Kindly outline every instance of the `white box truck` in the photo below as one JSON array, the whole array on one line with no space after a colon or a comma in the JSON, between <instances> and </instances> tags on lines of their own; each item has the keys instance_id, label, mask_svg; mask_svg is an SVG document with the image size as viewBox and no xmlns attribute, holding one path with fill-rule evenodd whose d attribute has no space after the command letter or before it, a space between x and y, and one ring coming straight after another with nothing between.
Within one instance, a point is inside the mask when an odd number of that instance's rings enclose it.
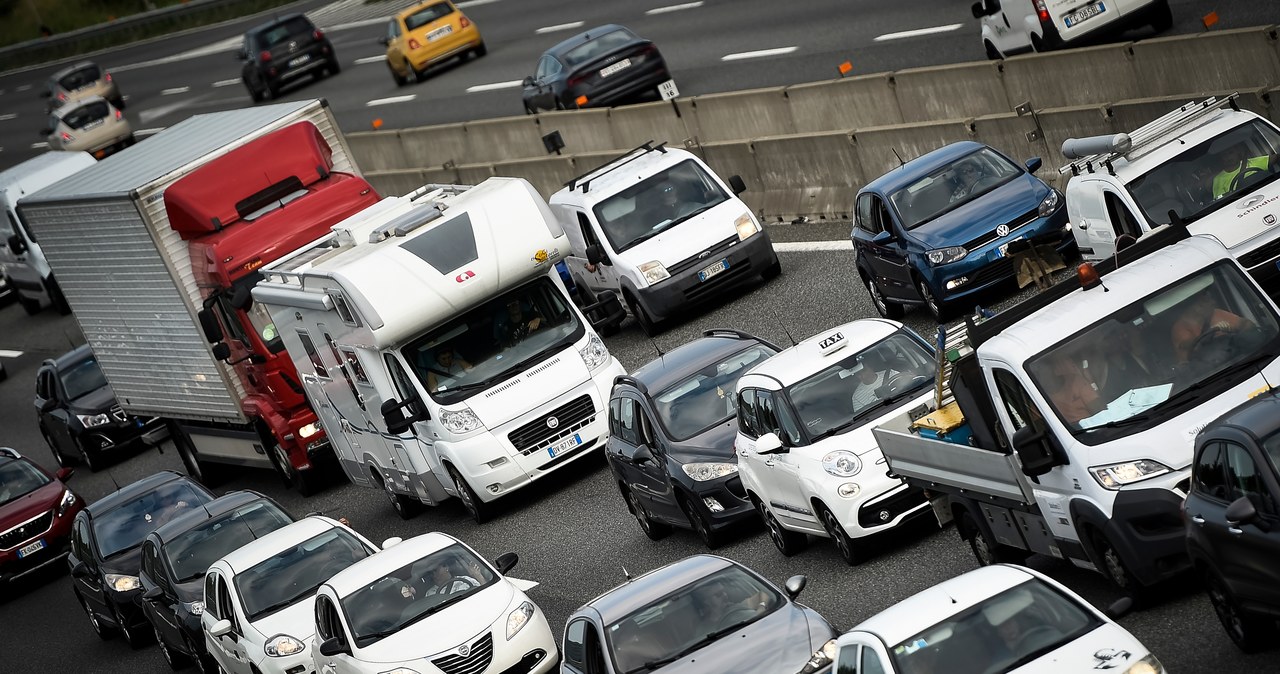
<instances>
[{"instance_id":1,"label":"white box truck","mask_svg":"<svg viewBox=\"0 0 1280 674\"><path fill-rule=\"evenodd\" d=\"M423 504L434 505L451 495L459 498L478 523L493 515L493 502L602 448L608 435L608 401L613 379L625 372L569 296L555 264L568 252L567 237L545 202L525 179L492 177L476 187L428 185L402 197L390 197L334 226L332 233L266 267L252 296L268 308L303 380L304 386L333 441L342 467L354 484L385 490L398 514L407 519Z\"/></svg>"}]
</instances>

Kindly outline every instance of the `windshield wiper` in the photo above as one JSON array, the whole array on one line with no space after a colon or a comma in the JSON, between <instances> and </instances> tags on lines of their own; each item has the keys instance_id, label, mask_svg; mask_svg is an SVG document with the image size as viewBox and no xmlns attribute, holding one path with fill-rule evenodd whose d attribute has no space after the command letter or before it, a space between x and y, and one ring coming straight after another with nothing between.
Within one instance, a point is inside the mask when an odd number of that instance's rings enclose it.
<instances>
[{"instance_id":1,"label":"windshield wiper","mask_svg":"<svg viewBox=\"0 0 1280 674\"><path fill-rule=\"evenodd\" d=\"M268 606L253 613L250 617L250 622L255 621L265 616L288 607L309 593L302 593L289 599L278 602Z\"/></svg>"},{"instance_id":2,"label":"windshield wiper","mask_svg":"<svg viewBox=\"0 0 1280 674\"><path fill-rule=\"evenodd\" d=\"M858 424L860 415L855 415L854 418L846 422L833 427L813 437L814 442L837 434Z\"/></svg>"}]
</instances>

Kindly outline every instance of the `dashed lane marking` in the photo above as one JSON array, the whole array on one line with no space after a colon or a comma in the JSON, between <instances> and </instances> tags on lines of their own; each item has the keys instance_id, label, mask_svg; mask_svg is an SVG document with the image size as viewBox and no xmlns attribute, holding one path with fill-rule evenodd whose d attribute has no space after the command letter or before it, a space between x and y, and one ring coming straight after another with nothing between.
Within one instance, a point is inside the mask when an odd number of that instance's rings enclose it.
<instances>
[{"instance_id":1,"label":"dashed lane marking","mask_svg":"<svg viewBox=\"0 0 1280 674\"><path fill-rule=\"evenodd\" d=\"M954 31L962 28L961 23L904 31L886 34L874 38L875 42L908 38L934 34Z\"/></svg>"},{"instance_id":2,"label":"dashed lane marking","mask_svg":"<svg viewBox=\"0 0 1280 674\"><path fill-rule=\"evenodd\" d=\"M411 101L416 98L416 94L405 95L371 100L366 103L366 107L372 107Z\"/></svg>"},{"instance_id":3,"label":"dashed lane marking","mask_svg":"<svg viewBox=\"0 0 1280 674\"><path fill-rule=\"evenodd\" d=\"M522 86L522 80L514 80L502 82L470 86L466 90L467 93L473 93L518 87Z\"/></svg>"},{"instance_id":4,"label":"dashed lane marking","mask_svg":"<svg viewBox=\"0 0 1280 674\"><path fill-rule=\"evenodd\" d=\"M852 250L852 240L843 240L812 241L802 242L774 242L773 247L776 252L812 252L835 251Z\"/></svg>"},{"instance_id":5,"label":"dashed lane marking","mask_svg":"<svg viewBox=\"0 0 1280 674\"><path fill-rule=\"evenodd\" d=\"M384 53L379 55L359 58L354 61L355 65L360 65L384 61L387 59Z\"/></svg>"},{"instance_id":6,"label":"dashed lane marking","mask_svg":"<svg viewBox=\"0 0 1280 674\"><path fill-rule=\"evenodd\" d=\"M239 79L228 79L215 82L212 85L212 87L217 88L235 85L240 83L242 81Z\"/></svg>"},{"instance_id":7,"label":"dashed lane marking","mask_svg":"<svg viewBox=\"0 0 1280 674\"><path fill-rule=\"evenodd\" d=\"M679 11L701 7L705 3L698 1L648 9L645 13L647 15L654 15L671 12Z\"/></svg>"},{"instance_id":8,"label":"dashed lane marking","mask_svg":"<svg viewBox=\"0 0 1280 674\"><path fill-rule=\"evenodd\" d=\"M189 86L182 86L173 88L165 89L160 92L160 95L164 96L171 95L186 93L191 90Z\"/></svg>"},{"instance_id":9,"label":"dashed lane marking","mask_svg":"<svg viewBox=\"0 0 1280 674\"><path fill-rule=\"evenodd\" d=\"M796 51L799 47L793 46L754 51L729 54L722 57L722 61L729 61L768 57L788 54Z\"/></svg>"},{"instance_id":10,"label":"dashed lane marking","mask_svg":"<svg viewBox=\"0 0 1280 674\"><path fill-rule=\"evenodd\" d=\"M567 23L543 27L534 30L536 34L542 34L578 28L584 25L584 21L576 21Z\"/></svg>"}]
</instances>

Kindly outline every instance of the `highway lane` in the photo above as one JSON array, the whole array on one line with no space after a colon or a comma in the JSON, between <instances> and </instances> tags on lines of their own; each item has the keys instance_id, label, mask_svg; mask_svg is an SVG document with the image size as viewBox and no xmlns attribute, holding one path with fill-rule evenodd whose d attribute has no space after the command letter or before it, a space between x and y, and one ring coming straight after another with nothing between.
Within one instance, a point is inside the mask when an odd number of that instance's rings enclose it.
<instances>
[{"instance_id":1,"label":"highway lane","mask_svg":"<svg viewBox=\"0 0 1280 674\"><path fill-rule=\"evenodd\" d=\"M345 516L374 541L437 529L459 536L490 557L512 549L522 558L513 575L542 583L530 593L558 630L576 606L623 581L623 567L633 575L703 550L693 533L678 531L657 544L648 540L627 512L601 459L514 495L496 521L476 527L457 503L448 503L402 523L380 493L338 484L307 500L287 491L267 472L246 471L218 489L251 488L270 494L298 514L314 510ZM976 567L972 554L951 527L940 531L927 524L880 540L880 554L858 567L845 566L829 541L815 541L809 549L791 558L782 558L762 531L754 529L717 552L753 567L779 583L792 574L807 574L811 580L801 599L844 628L932 584ZM625 366L632 369L713 327L744 328L783 345L847 320L874 315L864 291L851 276L849 251L782 252L784 274L771 284L748 289L717 308L649 341L632 322L606 341ZM168 671L154 646L133 652L120 641L100 642L73 600L68 575L61 570L23 584L19 596L0 604L0 669L8 674L64 672L115 674ZM1214 617L1206 596L1190 581L1161 590L1161 602L1120 621L1176 672L1280 672L1275 653L1244 657L1233 647ZM0 350L22 351L22 356L5 360L11 378L0 385L0 443L17 447L48 467L52 461L38 434L32 402L34 372L42 358L54 356L79 339L73 319L46 311L32 318L15 305L0 309ZM179 458L169 449L162 454L152 450L125 457L100 474L79 471L70 483L83 495L93 500L128 482L162 468L181 469ZM1096 605L1108 606L1119 595L1100 576L1054 560L1036 557L1029 564L1069 585ZM840 225L782 225L770 227L777 241L841 240L847 231ZM909 312L905 321L927 335L934 329L920 311ZM1005 296L996 306L1007 306L1012 300Z\"/></svg>"},{"instance_id":2,"label":"highway lane","mask_svg":"<svg viewBox=\"0 0 1280 674\"><path fill-rule=\"evenodd\" d=\"M924 0L886 4L872 0L815 0L782 6L768 0L705 0L697 6L651 14L651 10L686 4L668 0L576 2L545 0L472 0L464 10L482 27L490 53L482 59L442 66L425 82L396 88L381 60L383 25L369 18L370 6L390 12L402 3L392 1L370 5L344 0L341 4L299 3L326 25L345 69L338 76L286 90L285 99L324 97L331 102L344 131L365 130L378 118L387 129L521 114L518 81L531 72L540 53L580 28L549 29L581 22L584 28L608 22L622 23L657 42L671 66L683 96L821 80L835 77L840 63L850 60L856 74L983 59L977 24L969 12L970 0ZM251 105L246 92L238 82L240 67L234 56L238 36L255 18L106 53L93 58L118 72L117 78L129 98L127 114L136 129L149 131L169 126L193 114ZM53 66L0 75L0 167L7 167L42 150L37 132L43 125L43 101L37 97L39 85ZM1276 3L1251 0L1173 0L1176 34L1201 31L1200 18L1213 8L1220 14L1219 29L1280 21ZM794 47L789 53L725 61L725 56ZM947 29L930 35L887 39L895 34L930 28ZM1131 40L1151 36L1148 28L1125 34Z\"/></svg>"}]
</instances>

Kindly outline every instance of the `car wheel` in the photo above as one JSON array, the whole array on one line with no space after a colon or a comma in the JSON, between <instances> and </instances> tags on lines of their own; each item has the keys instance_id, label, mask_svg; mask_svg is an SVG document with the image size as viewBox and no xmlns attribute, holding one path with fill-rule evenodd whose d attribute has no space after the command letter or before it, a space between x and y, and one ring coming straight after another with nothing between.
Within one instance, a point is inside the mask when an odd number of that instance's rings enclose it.
<instances>
[{"instance_id":1,"label":"car wheel","mask_svg":"<svg viewBox=\"0 0 1280 674\"><path fill-rule=\"evenodd\" d=\"M661 331L658 322L652 319L640 303L628 292L625 297L628 309L644 333L649 337L654 337Z\"/></svg>"},{"instance_id":2,"label":"car wheel","mask_svg":"<svg viewBox=\"0 0 1280 674\"><path fill-rule=\"evenodd\" d=\"M1123 559L1114 546L1104 534L1094 531L1092 538L1095 550L1101 562L1101 569L1115 587L1123 591L1136 601L1140 596L1143 589L1127 567Z\"/></svg>"},{"instance_id":3,"label":"car wheel","mask_svg":"<svg viewBox=\"0 0 1280 674\"><path fill-rule=\"evenodd\" d=\"M523 103L524 114L529 115L535 115L537 112L535 108L530 106L528 102Z\"/></svg>"},{"instance_id":4,"label":"car wheel","mask_svg":"<svg viewBox=\"0 0 1280 674\"><path fill-rule=\"evenodd\" d=\"M419 83L426 81L428 77L426 73L426 69L422 70L421 71L413 67L412 63L406 62L407 69L412 76L413 81Z\"/></svg>"},{"instance_id":5,"label":"car wheel","mask_svg":"<svg viewBox=\"0 0 1280 674\"><path fill-rule=\"evenodd\" d=\"M165 641L157 628L153 626L154 637L157 643L163 657L170 669L177 671L183 669L190 663L188 658L183 655L172 650Z\"/></svg>"},{"instance_id":6,"label":"car wheel","mask_svg":"<svg viewBox=\"0 0 1280 674\"><path fill-rule=\"evenodd\" d=\"M40 433L51 451L52 455L59 467L65 468L71 466L74 461L62 455L57 446L49 437L42 427Z\"/></svg>"},{"instance_id":7,"label":"car wheel","mask_svg":"<svg viewBox=\"0 0 1280 674\"><path fill-rule=\"evenodd\" d=\"M1163 0L1155 5L1152 10L1152 16L1150 24L1156 33L1162 33L1171 29L1174 21L1172 12L1167 0Z\"/></svg>"},{"instance_id":8,"label":"car wheel","mask_svg":"<svg viewBox=\"0 0 1280 674\"><path fill-rule=\"evenodd\" d=\"M265 90L266 98L274 100L280 97L280 85L269 82L266 85Z\"/></svg>"},{"instance_id":9,"label":"car wheel","mask_svg":"<svg viewBox=\"0 0 1280 674\"><path fill-rule=\"evenodd\" d=\"M884 318L896 320L902 318L904 311L902 305L891 302L884 297L877 284L864 274L860 274L870 296L874 306L879 314Z\"/></svg>"},{"instance_id":10,"label":"car wheel","mask_svg":"<svg viewBox=\"0 0 1280 674\"><path fill-rule=\"evenodd\" d=\"M328 76L338 75L341 71L341 66L339 61L335 58L332 58L327 64L325 69Z\"/></svg>"},{"instance_id":11,"label":"car wheel","mask_svg":"<svg viewBox=\"0 0 1280 674\"><path fill-rule=\"evenodd\" d=\"M448 466L448 471L458 493L458 496L476 523L481 524L489 520L493 515L494 506L481 501L459 472L452 466Z\"/></svg>"},{"instance_id":12,"label":"car wheel","mask_svg":"<svg viewBox=\"0 0 1280 674\"><path fill-rule=\"evenodd\" d=\"M779 259L775 256L773 262L761 274L764 281L769 281L781 275L782 271L782 267Z\"/></svg>"},{"instance_id":13,"label":"car wheel","mask_svg":"<svg viewBox=\"0 0 1280 674\"><path fill-rule=\"evenodd\" d=\"M1242 611L1238 603L1225 587L1225 583L1213 572L1206 570L1205 577L1210 601L1217 616L1231 639L1242 652L1253 653L1270 647L1277 633L1275 620L1266 617L1254 616Z\"/></svg>"},{"instance_id":14,"label":"car wheel","mask_svg":"<svg viewBox=\"0 0 1280 674\"><path fill-rule=\"evenodd\" d=\"M1003 58L999 51L994 46L990 41L984 41L984 45L987 58L990 60L1000 60Z\"/></svg>"},{"instance_id":15,"label":"car wheel","mask_svg":"<svg viewBox=\"0 0 1280 674\"><path fill-rule=\"evenodd\" d=\"M245 86L251 98L252 102L257 103L263 100L262 92L247 81L244 81Z\"/></svg>"},{"instance_id":16,"label":"car wheel","mask_svg":"<svg viewBox=\"0 0 1280 674\"><path fill-rule=\"evenodd\" d=\"M77 442L81 456L80 462L91 472L96 472L103 467L102 457L95 450L91 450L84 446L83 442Z\"/></svg>"},{"instance_id":17,"label":"car wheel","mask_svg":"<svg viewBox=\"0 0 1280 674\"><path fill-rule=\"evenodd\" d=\"M937 298L933 291L924 280L917 278L917 290L925 307L936 322L941 323L946 321L950 313L946 304Z\"/></svg>"},{"instance_id":18,"label":"car wheel","mask_svg":"<svg viewBox=\"0 0 1280 674\"><path fill-rule=\"evenodd\" d=\"M957 527L961 537L967 540L975 557L981 566L988 566L999 563L1015 563L1025 561L1027 554L1023 551L989 541L977 524L972 515L964 511L960 516Z\"/></svg>"},{"instance_id":19,"label":"car wheel","mask_svg":"<svg viewBox=\"0 0 1280 674\"><path fill-rule=\"evenodd\" d=\"M825 529L835 544L842 558L851 566L859 564L866 559L866 555L861 546L856 544L830 509L823 505L819 507L821 521Z\"/></svg>"},{"instance_id":20,"label":"car wheel","mask_svg":"<svg viewBox=\"0 0 1280 674\"><path fill-rule=\"evenodd\" d=\"M402 76L391 64L388 60L387 65L393 79L398 88L407 85L407 77Z\"/></svg>"},{"instance_id":21,"label":"car wheel","mask_svg":"<svg viewBox=\"0 0 1280 674\"><path fill-rule=\"evenodd\" d=\"M116 612L115 617L120 635L121 635L130 648L135 650L139 649L147 644L147 635L136 627L129 626L127 621Z\"/></svg>"},{"instance_id":22,"label":"car wheel","mask_svg":"<svg viewBox=\"0 0 1280 674\"><path fill-rule=\"evenodd\" d=\"M762 501L757 500L756 505L763 519L771 539L779 551L785 556L789 557L803 550L807 545L808 539L806 534L785 529L777 520Z\"/></svg>"},{"instance_id":23,"label":"car wheel","mask_svg":"<svg viewBox=\"0 0 1280 674\"><path fill-rule=\"evenodd\" d=\"M671 532L671 528L667 524L653 521L632 490L626 490L625 494L629 508L646 536L651 540L657 541L667 537Z\"/></svg>"},{"instance_id":24,"label":"car wheel","mask_svg":"<svg viewBox=\"0 0 1280 674\"><path fill-rule=\"evenodd\" d=\"M418 501L409 496L392 491L391 483L384 479L380 480L391 503L398 516L403 520L408 520L412 518L420 512L422 504Z\"/></svg>"},{"instance_id":25,"label":"car wheel","mask_svg":"<svg viewBox=\"0 0 1280 674\"><path fill-rule=\"evenodd\" d=\"M110 640L115 634L115 630L103 623L99 618L96 613L91 610L87 603L80 594L76 591L76 597L86 614L93 630L98 637L103 640Z\"/></svg>"},{"instance_id":26,"label":"car wheel","mask_svg":"<svg viewBox=\"0 0 1280 674\"><path fill-rule=\"evenodd\" d=\"M27 315L37 315L41 310L42 306L38 298L30 298L19 296L19 301L23 309Z\"/></svg>"},{"instance_id":27,"label":"car wheel","mask_svg":"<svg viewBox=\"0 0 1280 674\"><path fill-rule=\"evenodd\" d=\"M487 53L487 47L483 40L481 43L471 51L472 57L477 58L484 57Z\"/></svg>"},{"instance_id":28,"label":"car wheel","mask_svg":"<svg viewBox=\"0 0 1280 674\"><path fill-rule=\"evenodd\" d=\"M712 529L710 524L692 505L686 498L680 498L679 503L693 530L708 549L714 550L724 543L723 534Z\"/></svg>"}]
</instances>

